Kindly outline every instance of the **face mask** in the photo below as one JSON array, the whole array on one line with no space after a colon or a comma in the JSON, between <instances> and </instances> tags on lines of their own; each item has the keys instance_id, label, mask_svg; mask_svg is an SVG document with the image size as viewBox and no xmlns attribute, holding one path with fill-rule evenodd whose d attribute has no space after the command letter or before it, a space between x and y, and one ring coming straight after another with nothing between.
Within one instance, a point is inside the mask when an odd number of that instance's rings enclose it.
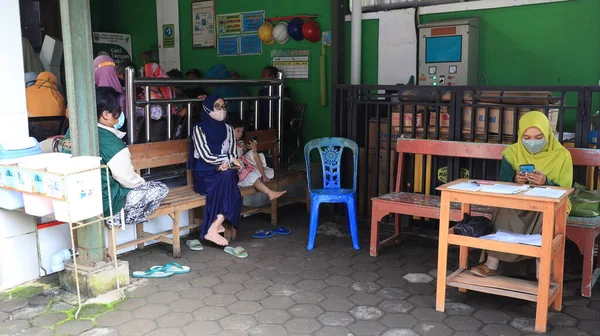
<instances>
[{"instance_id":1,"label":"face mask","mask_svg":"<svg viewBox=\"0 0 600 336\"><path fill-rule=\"evenodd\" d=\"M539 139L541 140L522 140L522 143L525 148L532 154L536 154L543 150L548 140L544 139Z\"/></svg>"},{"instance_id":2,"label":"face mask","mask_svg":"<svg viewBox=\"0 0 600 336\"><path fill-rule=\"evenodd\" d=\"M216 110L209 113L209 114L211 118L218 121L222 121L225 119L226 115L226 110Z\"/></svg>"},{"instance_id":3,"label":"face mask","mask_svg":"<svg viewBox=\"0 0 600 336\"><path fill-rule=\"evenodd\" d=\"M114 128L118 130L124 125L125 121L125 114L122 112L119 117L118 120L117 124L114 125Z\"/></svg>"}]
</instances>

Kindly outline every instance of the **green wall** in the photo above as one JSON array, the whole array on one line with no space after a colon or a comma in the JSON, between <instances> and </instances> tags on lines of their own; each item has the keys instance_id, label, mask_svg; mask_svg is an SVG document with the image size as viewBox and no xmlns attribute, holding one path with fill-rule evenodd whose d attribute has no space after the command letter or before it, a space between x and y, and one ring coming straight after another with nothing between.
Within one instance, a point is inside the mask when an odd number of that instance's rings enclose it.
<instances>
[{"instance_id":1,"label":"green wall","mask_svg":"<svg viewBox=\"0 0 600 336\"><path fill-rule=\"evenodd\" d=\"M320 107L320 96L319 83L321 43L312 43L306 40L298 42L291 40L284 45L263 45L263 54L254 56L218 57L216 48L208 49L192 49L191 0L179 0L181 60L181 69L184 73L190 68L197 68L204 71L216 64L223 63L231 70L237 70L244 79L259 79L263 67L271 64L270 51L277 48L300 49L309 49L311 53L310 77L309 81L289 80L287 84L292 92L294 102L306 103L304 140L330 135L330 101L331 93L328 86L328 103L326 107ZM142 66L140 53L156 47L158 43L156 24L156 8L154 1L146 0L149 5L141 6L137 0L91 0L92 29L120 33L132 34L132 45L135 65ZM331 29L331 7L330 2L319 0L284 1L278 0L218 0L216 7L217 14L223 13L264 10L267 17L309 14L318 14L317 20L323 32ZM331 57L328 49L327 67L331 67ZM328 84L330 80L330 71L328 71Z\"/></svg>"},{"instance_id":2,"label":"green wall","mask_svg":"<svg viewBox=\"0 0 600 336\"><path fill-rule=\"evenodd\" d=\"M422 23L473 17L481 18L480 39L480 73L486 73L491 85L596 85L600 77L600 25L597 18L600 13L600 0L576 0L573 1L505 8L426 15L419 17ZM575 122L575 114L570 114L565 119L566 125L573 127ZM569 99L574 104L575 100Z\"/></svg>"}]
</instances>

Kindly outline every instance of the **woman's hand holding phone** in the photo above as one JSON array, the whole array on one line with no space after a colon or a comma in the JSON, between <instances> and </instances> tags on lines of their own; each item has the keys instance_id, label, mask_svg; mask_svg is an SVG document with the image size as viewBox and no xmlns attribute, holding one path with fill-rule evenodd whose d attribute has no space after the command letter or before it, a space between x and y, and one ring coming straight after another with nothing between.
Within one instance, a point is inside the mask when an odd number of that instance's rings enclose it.
<instances>
[{"instance_id":1,"label":"woman's hand holding phone","mask_svg":"<svg viewBox=\"0 0 600 336\"><path fill-rule=\"evenodd\" d=\"M529 183L534 185L541 186L545 185L546 183L546 177L544 173L540 171L536 170L532 173L526 173L525 175Z\"/></svg>"}]
</instances>

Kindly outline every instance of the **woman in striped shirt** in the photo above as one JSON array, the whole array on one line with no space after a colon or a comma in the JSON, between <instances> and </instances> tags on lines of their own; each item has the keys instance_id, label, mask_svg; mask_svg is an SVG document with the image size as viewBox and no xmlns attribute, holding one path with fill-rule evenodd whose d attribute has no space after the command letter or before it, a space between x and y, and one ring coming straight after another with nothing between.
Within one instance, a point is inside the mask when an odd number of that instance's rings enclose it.
<instances>
[{"instance_id":1,"label":"woman in striped shirt","mask_svg":"<svg viewBox=\"0 0 600 336\"><path fill-rule=\"evenodd\" d=\"M219 234L225 231L224 223L228 222L237 230L241 213L242 199L238 186L238 170L242 167L237 157L235 136L233 128L224 122L227 112L227 106L222 98L215 96L208 96L203 103L203 111L200 122L194 126L192 136L190 152L190 167L193 171L194 181L194 191L207 197L203 222L210 225L203 225L200 238L205 239L221 246L227 246L229 241Z\"/></svg>"}]
</instances>

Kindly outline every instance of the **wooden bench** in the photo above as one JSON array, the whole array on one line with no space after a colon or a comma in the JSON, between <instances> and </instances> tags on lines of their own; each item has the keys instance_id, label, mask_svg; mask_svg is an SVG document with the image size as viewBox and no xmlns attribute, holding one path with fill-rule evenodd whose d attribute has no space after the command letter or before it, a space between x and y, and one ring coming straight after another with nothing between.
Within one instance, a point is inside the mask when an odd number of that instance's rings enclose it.
<instances>
[{"instance_id":1,"label":"wooden bench","mask_svg":"<svg viewBox=\"0 0 600 336\"><path fill-rule=\"evenodd\" d=\"M173 245L173 256L176 258L180 257L181 250L180 243L180 232L201 227L202 221L201 216L197 216L194 210L207 204L205 197L194 192L192 172L187 169L187 180L185 186L171 189L167 197L155 212L149 219L155 218L167 215L173 220L173 229L157 233L144 232L143 223L136 224L137 239L116 246L116 251L135 246L139 249L143 249L146 242L155 240ZM189 157L189 139L129 145L132 163L138 174L142 170L176 165L187 164ZM273 190L280 190L284 187L306 179L306 173L304 169L276 168L274 179L266 184ZM310 200L307 191L305 198L299 199L286 198L287 202L285 203L280 200L271 201L270 206L253 208L244 206L242 210L242 215L246 215L258 213L266 213L271 214L271 223L276 226L277 220L278 207L293 202L299 202L306 203L308 209ZM258 139L258 151L271 150L275 158L276 154L277 140L275 130L265 130L267 131L248 132L245 136L245 142L255 137ZM179 218L182 212L189 210L189 226L179 227ZM243 197L255 194L257 190L253 187L240 188ZM112 239L109 239L108 253L112 259L113 256L109 254L113 252ZM172 234L172 238L167 237Z\"/></svg>"},{"instance_id":2,"label":"wooden bench","mask_svg":"<svg viewBox=\"0 0 600 336\"><path fill-rule=\"evenodd\" d=\"M500 144L477 143L413 139L398 139L397 143L398 161L395 192L372 199L372 210L370 252L370 256L377 256L381 248L399 241L400 231L400 223L399 214L428 218L440 219L440 196L404 192L402 183L404 175L405 154L416 154L447 157L500 160L507 145ZM594 270L594 246L596 238L600 235L600 216L591 218L568 217L567 224L567 238L576 244L583 256L582 296L589 297L593 286L600 275L600 268ZM574 166L600 167L600 150L567 148L571 154ZM394 224L394 235L383 240L379 241L380 229L380 219L391 213L396 214ZM463 216L459 204L451 204L450 221L460 221ZM474 215L491 217L491 208L474 206L472 210ZM600 267L600 255L597 261Z\"/></svg>"},{"instance_id":3,"label":"wooden bench","mask_svg":"<svg viewBox=\"0 0 600 336\"><path fill-rule=\"evenodd\" d=\"M187 180L185 186L171 189L167 197L149 218L150 219L168 215L173 220L172 229L158 233L149 233L144 231L143 223L136 224L136 239L116 246L117 251L137 245L137 249L143 249L146 242L154 240L173 245L173 257L179 258L181 254L180 237L180 232L200 227L202 222L194 216L193 209L201 207L207 203L205 197L196 193L193 189L193 180L191 171L187 169ZM189 139L150 143L136 144L128 146L131 153L131 159L135 170L140 174L141 170L188 163ZM179 227L179 220L181 213L189 210L189 226ZM113 241L109 238L109 254L113 251ZM108 230L115 230L119 230L119 226ZM114 261L115 256L109 255ZM172 234L172 238L167 237Z\"/></svg>"}]
</instances>

